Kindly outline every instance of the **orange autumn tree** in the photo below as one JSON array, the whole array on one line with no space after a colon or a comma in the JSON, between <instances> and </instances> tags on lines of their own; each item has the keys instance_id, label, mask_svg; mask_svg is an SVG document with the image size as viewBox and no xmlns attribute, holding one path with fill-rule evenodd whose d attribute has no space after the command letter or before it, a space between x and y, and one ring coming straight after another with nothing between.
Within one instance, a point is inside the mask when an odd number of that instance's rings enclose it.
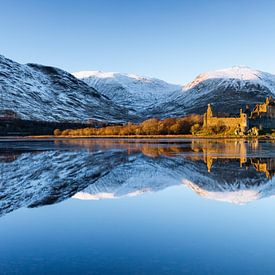
<instances>
[{"instance_id":1,"label":"orange autumn tree","mask_svg":"<svg viewBox=\"0 0 275 275\"><path fill-rule=\"evenodd\" d=\"M146 120L139 124L128 123L122 126L118 125L108 126L100 128L94 128L72 129L68 129L61 131L57 129L53 132L55 136L107 136L122 136L157 135L170 135L191 134L194 129L198 130L202 125L202 116L198 115L191 115L186 117L174 118L168 118L160 120L153 118Z\"/></svg>"}]
</instances>

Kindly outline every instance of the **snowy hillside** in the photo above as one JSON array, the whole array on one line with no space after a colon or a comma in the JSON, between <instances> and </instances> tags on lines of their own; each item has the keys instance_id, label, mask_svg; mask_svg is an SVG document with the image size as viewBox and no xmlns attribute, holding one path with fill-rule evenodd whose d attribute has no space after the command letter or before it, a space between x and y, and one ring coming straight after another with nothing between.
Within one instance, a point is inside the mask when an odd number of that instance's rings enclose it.
<instances>
[{"instance_id":1,"label":"snowy hillside","mask_svg":"<svg viewBox=\"0 0 275 275\"><path fill-rule=\"evenodd\" d=\"M89 71L84 71L82 72L73 73L73 75L87 83L90 86L94 88L104 95L105 95L114 102L138 113L145 110L149 107L151 107L157 104L167 102L170 97L180 92L181 88L179 85L170 84L164 81L155 78L143 77L131 74L124 74L111 72Z\"/></svg>"},{"instance_id":2,"label":"snowy hillside","mask_svg":"<svg viewBox=\"0 0 275 275\"><path fill-rule=\"evenodd\" d=\"M180 116L192 113L203 113L206 107L209 102L213 103L214 111L219 112L231 112L238 113L240 108L244 108L247 104L254 105L265 100L266 96L275 95L275 76L270 74L242 66L209 72L200 75L191 82L181 87L178 85L169 84L163 81L157 79L117 73L110 73L94 71L79 72L73 74L78 78L84 81L90 86L120 105L129 108L134 114L139 115L143 118L156 117Z\"/></svg>"},{"instance_id":3,"label":"snowy hillside","mask_svg":"<svg viewBox=\"0 0 275 275\"><path fill-rule=\"evenodd\" d=\"M193 81L186 85L185 84L185 89L189 89L193 88L200 83L209 79L215 80L216 79L223 79L224 82L228 81L233 87L234 85L237 87L242 88L248 81L255 84L259 84L264 85L269 88L275 94L275 75L270 74L262 72L258 70L255 70L246 66L236 66L226 69L218 70L204 73L195 78Z\"/></svg>"},{"instance_id":4,"label":"snowy hillside","mask_svg":"<svg viewBox=\"0 0 275 275\"><path fill-rule=\"evenodd\" d=\"M200 75L191 82L183 86L170 84L158 79L128 74L98 72L98 71L79 72L72 75L60 69L51 67L34 64L21 65L0 55L0 83L1 101L0 109L15 111L22 119L49 121L78 121L85 122L90 119L112 122L137 122L151 117L161 118L184 115L194 113L204 113L208 103L212 103L214 112L237 113L248 104L252 107L256 104L264 101L267 96L275 95L275 76L270 74L244 67L237 67L205 73Z\"/></svg>"},{"instance_id":5,"label":"snowy hillside","mask_svg":"<svg viewBox=\"0 0 275 275\"><path fill-rule=\"evenodd\" d=\"M54 121L85 121L89 119L93 119L113 121L128 121L128 111L124 108L118 106L89 86L68 73L62 70L56 68L33 64L22 65L6 58L0 55L0 75L1 109L7 109L15 111L22 119Z\"/></svg>"},{"instance_id":6,"label":"snowy hillside","mask_svg":"<svg viewBox=\"0 0 275 275\"><path fill-rule=\"evenodd\" d=\"M152 110L149 111L155 115L161 115L161 110L166 110L166 112L172 116L178 116L184 113L204 113L208 103L212 103L214 111L217 112L238 113L240 108L245 108L246 105L251 105L251 107L260 102L264 102L267 96L275 96L275 75L273 75L242 66L209 72L200 75L191 82L182 87L182 92L178 96L167 103L161 103Z\"/></svg>"}]
</instances>

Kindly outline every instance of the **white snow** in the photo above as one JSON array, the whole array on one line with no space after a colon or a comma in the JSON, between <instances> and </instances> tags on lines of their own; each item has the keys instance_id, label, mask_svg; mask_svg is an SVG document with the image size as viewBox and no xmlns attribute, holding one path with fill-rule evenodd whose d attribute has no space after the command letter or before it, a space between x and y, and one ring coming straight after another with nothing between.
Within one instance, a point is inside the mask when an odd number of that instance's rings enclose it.
<instances>
[{"instance_id":1,"label":"white snow","mask_svg":"<svg viewBox=\"0 0 275 275\"><path fill-rule=\"evenodd\" d=\"M275 75L273 75L268 73L253 69L247 66L235 66L230 68L213 71L207 72L201 74L192 81L184 86L185 89L191 89L200 83L206 80L217 79L222 79L222 81L230 81L233 86L234 81L245 82L247 81L264 85L269 88L275 95Z\"/></svg>"},{"instance_id":2,"label":"white snow","mask_svg":"<svg viewBox=\"0 0 275 275\"><path fill-rule=\"evenodd\" d=\"M46 67L38 65L25 65L17 63L0 55L0 75L1 109L10 109L14 111L23 119L57 121L63 120L79 121L83 122L89 119L116 121L119 116L121 117L120 122L128 116L126 114L123 119L124 108L117 106L102 96L96 91L81 81L78 80L68 73L59 69L50 67Z\"/></svg>"},{"instance_id":3,"label":"white snow","mask_svg":"<svg viewBox=\"0 0 275 275\"><path fill-rule=\"evenodd\" d=\"M118 104L129 109L131 113L137 114L142 116L150 117L156 114L159 117L176 116L180 116L184 115L188 112L196 112L196 107L198 104L206 106L208 102L203 102L206 95L214 95L219 89L226 90L230 86L229 92L232 88L235 92L235 97L237 97L236 92L240 94L240 98L245 93L253 89L257 91L259 98L264 98L266 94L272 92L275 96L275 76L267 73L244 66L235 66L235 67L204 73L195 78L192 82L182 86L170 84L156 78L144 77L132 74L123 74L115 72L89 71L78 72L73 74L78 78L82 80L92 87ZM230 92L228 96L230 99Z\"/></svg>"},{"instance_id":4,"label":"white snow","mask_svg":"<svg viewBox=\"0 0 275 275\"><path fill-rule=\"evenodd\" d=\"M136 111L144 111L149 107L167 101L174 94L180 92L181 88L181 85L170 84L164 81L154 78L140 76L133 74L123 74L115 72L87 71L73 73L74 76L82 80L92 87L115 102L125 107L127 107Z\"/></svg>"},{"instance_id":5,"label":"white snow","mask_svg":"<svg viewBox=\"0 0 275 275\"><path fill-rule=\"evenodd\" d=\"M190 113L195 113L199 105L202 109L207 105L209 97L216 98L223 96L228 97L223 100L235 104L235 99L240 103L247 93L253 90L251 104L261 100L271 93L275 96L275 76L271 74L252 69L244 66L238 66L226 69L203 73L189 83L183 86L171 84L156 78L113 72L91 71L82 71L73 74L76 78L60 69L35 65L22 65L0 55L0 87L2 103L1 109L10 109L15 111L24 119L55 121L86 121L90 119L101 120L112 122L123 122L143 120L152 117L161 117L180 116Z\"/></svg>"}]
</instances>

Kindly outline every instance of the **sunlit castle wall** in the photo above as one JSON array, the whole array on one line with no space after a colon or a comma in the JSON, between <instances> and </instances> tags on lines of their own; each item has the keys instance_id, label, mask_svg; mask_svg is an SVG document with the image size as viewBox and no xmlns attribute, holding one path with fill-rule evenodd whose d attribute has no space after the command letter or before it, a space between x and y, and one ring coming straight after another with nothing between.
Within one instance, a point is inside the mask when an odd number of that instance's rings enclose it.
<instances>
[{"instance_id":1,"label":"sunlit castle wall","mask_svg":"<svg viewBox=\"0 0 275 275\"><path fill-rule=\"evenodd\" d=\"M243 113L241 109L240 112L240 116L238 117L217 117L213 116L213 112L212 111L211 106L209 103L207 111L204 115L204 122L203 127L206 128L216 126L220 124L220 125L224 125L230 128L235 129L239 127L243 130L243 131L247 129L249 125L248 126L248 121L247 114Z\"/></svg>"}]
</instances>

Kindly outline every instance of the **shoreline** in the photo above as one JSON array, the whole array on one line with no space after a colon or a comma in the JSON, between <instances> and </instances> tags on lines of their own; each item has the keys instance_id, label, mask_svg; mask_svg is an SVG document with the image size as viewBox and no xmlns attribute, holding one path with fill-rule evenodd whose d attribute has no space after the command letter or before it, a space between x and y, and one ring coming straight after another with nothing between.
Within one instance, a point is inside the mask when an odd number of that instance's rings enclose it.
<instances>
[{"instance_id":1,"label":"shoreline","mask_svg":"<svg viewBox=\"0 0 275 275\"><path fill-rule=\"evenodd\" d=\"M268 140L275 141L275 137L267 136L250 137L244 136L240 137L240 136L211 136L177 135L129 135L125 136L113 135L105 135L83 136L65 136L43 135L36 135L34 136L0 136L0 141L11 140L17 141L40 140L55 140L78 139L165 139L169 140L170 139L203 139L222 140L227 139L234 140L244 140L242 139L249 140Z\"/></svg>"}]
</instances>

